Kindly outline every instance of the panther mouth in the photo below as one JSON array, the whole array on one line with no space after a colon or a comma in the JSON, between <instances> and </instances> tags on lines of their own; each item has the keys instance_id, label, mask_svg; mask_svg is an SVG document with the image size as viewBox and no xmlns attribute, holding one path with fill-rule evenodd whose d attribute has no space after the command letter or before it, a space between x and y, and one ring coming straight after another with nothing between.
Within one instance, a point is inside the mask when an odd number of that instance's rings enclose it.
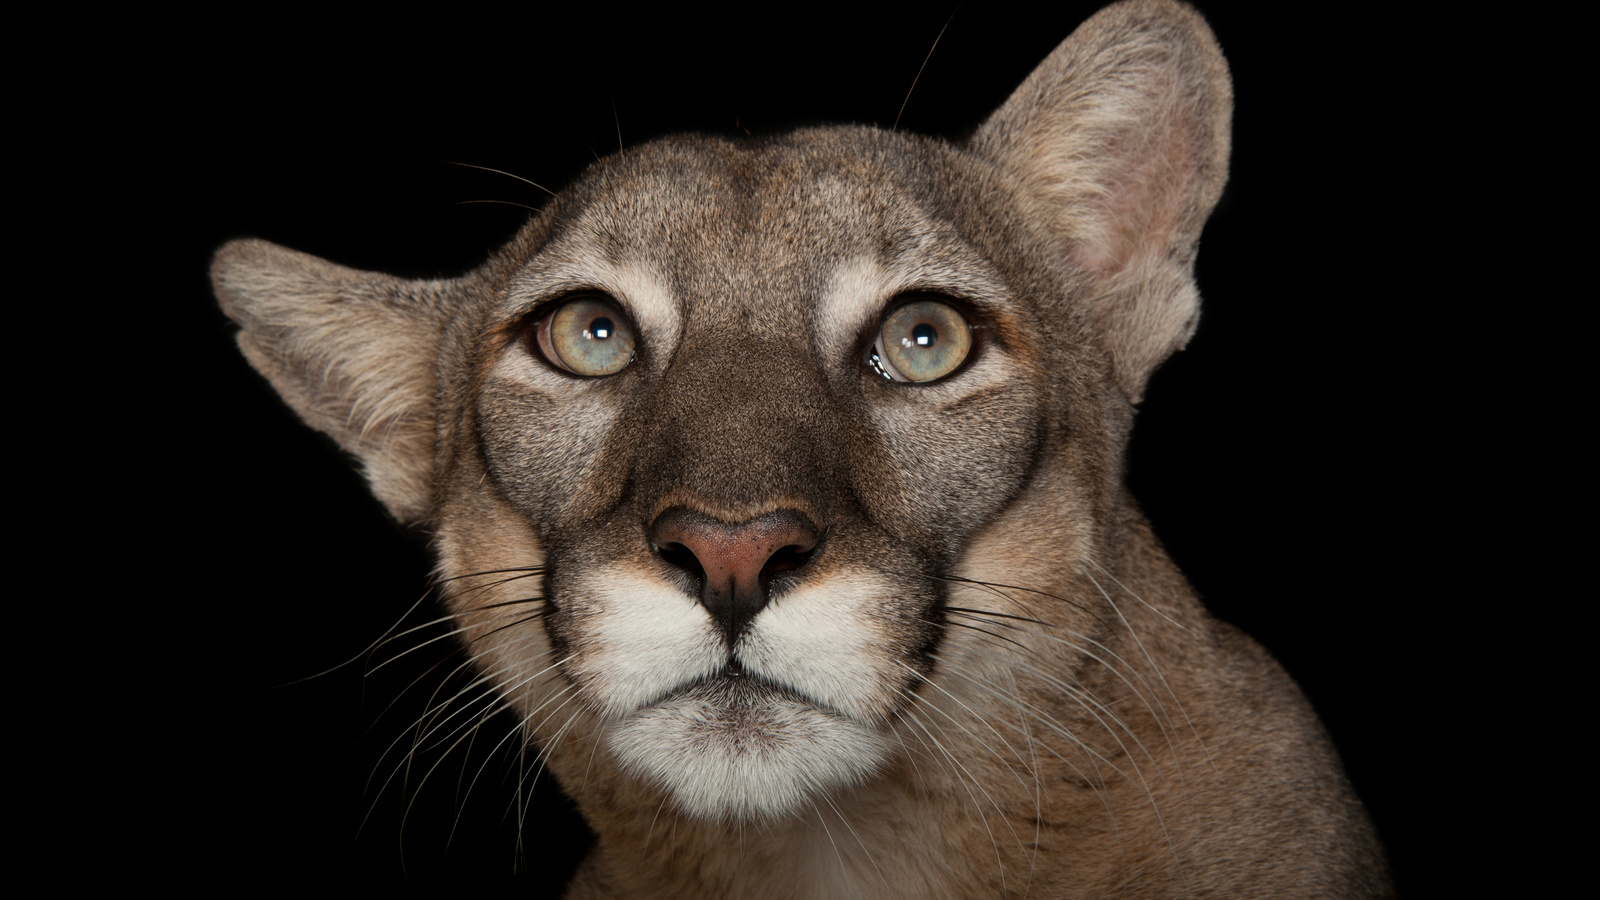
<instances>
[{"instance_id":1,"label":"panther mouth","mask_svg":"<svg viewBox=\"0 0 1600 900\"><path fill-rule=\"evenodd\" d=\"M813 794L862 782L880 767L888 751L878 731L789 688L752 674L733 662L610 724L605 740L624 768L666 789L684 813L712 820L745 820L781 816L803 807Z\"/></svg>"},{"instance_id":2,"label":"panther mouth","mask_svg":"<svg viewBox=\"0 0 1600 900\"><path fill-rule=\"evenodd\" d=\"M791 704L809 707L826 714L844 717L842 713L792 687L750 670L737 657L730 657L722 667L711 673L689 681L666 692L654 701L642 705L636 714L652 709L680 703L702 705L741 720L749 720L753 712L783 704Z\"/></svg>"}]
</instances>

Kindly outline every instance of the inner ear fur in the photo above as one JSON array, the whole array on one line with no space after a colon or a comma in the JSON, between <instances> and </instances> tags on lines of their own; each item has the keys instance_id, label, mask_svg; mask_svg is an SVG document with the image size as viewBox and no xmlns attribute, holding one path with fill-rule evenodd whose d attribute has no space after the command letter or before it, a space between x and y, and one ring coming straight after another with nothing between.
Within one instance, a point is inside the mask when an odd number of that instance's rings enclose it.
<instances>
[{"instance_id":1,"label":"inner ear fur","mask_svg":"<svg viewBox=\"0 0 1600 900\"><path fill-rule=\"evenodd\" d=\"M1023 213L1047 229L1072 266L1086 276L1090 308L1120 388L1137 403L1154 368L1189 341L1198 322L1199 298L1192 274L1200 233L1227 180L1233 92L1226 62L1210 29L1194 9L1168 0L1129 0L1101 10L1058 46L974 135L974 146L1017 180Z\"/></svg>"},{"instance_id":2,"label":"inner ear fur","mask_svg":"<svg viewBox=\"0 0 1600 900\"><path fill-rule=\"evenodd\" d=\"M439 341L452 305L446 298L466 288L465 281L412 281L346 268L262 240L242 240L229 243L216 252L211 271L214 290L226 315L241 327L237 342L245 356L307 424L327 434L360 460L376 497L402 522L424 519L430 506L435 434L435 371Z\"/></svg>"}]
</instances>

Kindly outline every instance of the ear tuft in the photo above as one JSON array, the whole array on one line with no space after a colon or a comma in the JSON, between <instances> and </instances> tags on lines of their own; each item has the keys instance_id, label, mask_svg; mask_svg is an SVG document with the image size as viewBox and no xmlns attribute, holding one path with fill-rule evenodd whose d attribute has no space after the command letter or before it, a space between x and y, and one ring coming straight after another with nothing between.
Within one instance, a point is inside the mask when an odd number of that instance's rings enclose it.
<instances>
[{"instance_id":1,"label":"ear tuft","mask_svg":"<svg viewBox=\"0 0 1600 900\"><path fill-rule=\"evenodd\" d=\"M1226 63L1208 26L1194 9L1168 0L1129 0L1104 9L1082 25L1043 62L974 136L974 147L1015 178L1023 213L1051 233L1068 262L1087 278L1090 308L1123 391L1137 403L1152 372L1169 355L1186 344L1198 322L1199 298L1192 276L1199 235L1226 182L1233 92Z\"/></svg>"},{"instance_id":2,"label":"ear tuft","mask_svg":"<svg viewBox=\"0 0 1600 900\"><path fill-rule=\"evenodd\" d=\"M401 522L423 520L431 507L437 350L446 319L446 295L466 288L464 281L410 281L346 268L262 240L239 240L219 248L211 269L214 290L226 315L242 327L237 340L245 356L307 424L328 434L360 460L376 495Z\"/></svg>"}]
</instances>

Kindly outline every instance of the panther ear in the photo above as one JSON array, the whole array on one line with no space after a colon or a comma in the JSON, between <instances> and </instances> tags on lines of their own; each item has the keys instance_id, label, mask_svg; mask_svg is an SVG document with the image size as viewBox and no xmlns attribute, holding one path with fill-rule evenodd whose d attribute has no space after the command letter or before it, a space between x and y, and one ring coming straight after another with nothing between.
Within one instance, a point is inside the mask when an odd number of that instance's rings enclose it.
<instances>
[{"instance_id":1,"label":"panther ear","mask_svg":"<svg viewBox=\"0 0 1600 900\"><path fill-rule=\"evenodd\" d=\"M1198 322L1199 296L1192 276L1199 235L1225 184L1230 144L1232 89L1226 62L1208 26L1194 9L1168 0L1130 0L1106 8L1083 24L1049 56L975 134L973 146L1016 179L1024 213L1048 230L1074 267L1088 277L1091 311L1123 391L1137 403L1154 368L1190 339Z\"/></svg>"},{"instance_id":2,"label":"panther ear","mask_svg":"<svg viewBox=\"0 0 1600 900\"><path fill-rule=\"evenodd\" d=\"M242 327L237 340L245 356L307 424L328 434L360 460L376 496L401 521L420 521L430 509L434 457L437 350L454 293L469 289L466 280L411 281L350 269L264 241L240 239L218 249L211 270L214 290L226 315Z\"/></svg>"}]
</instances>

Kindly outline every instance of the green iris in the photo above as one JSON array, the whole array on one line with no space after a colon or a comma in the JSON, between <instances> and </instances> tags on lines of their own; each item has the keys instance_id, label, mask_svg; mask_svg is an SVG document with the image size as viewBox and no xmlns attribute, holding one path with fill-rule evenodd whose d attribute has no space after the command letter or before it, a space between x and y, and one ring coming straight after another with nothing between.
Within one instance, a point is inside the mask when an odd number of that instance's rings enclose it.
<instances>
[{"instance_id":1,"label":"green iris","mask_svg":"<svg viewBox=\"0 0 1600 900\"><path fill-rule=\"evenodd\" d=\"M896 307L884 320L875 350L885 374L897 381L926 382L941 378L953 372L969 355L972 345L972 328L961 313L951 305L937 300L919 300Z\"/></svg>"},{"instance_id":2,"label":"green iris","mask_svg":"<svg viewBox=\"0 0 1600 900\"><path fill-rule=\"evenodd\" d=\"M552 364L574 374L593 377L615 374L627 366L634 356L636 342L634 334L619 310L611 302L587 296L567 302L542 320L539 326L538 341L540 349Z\"/></svg>"}]
</instances>

